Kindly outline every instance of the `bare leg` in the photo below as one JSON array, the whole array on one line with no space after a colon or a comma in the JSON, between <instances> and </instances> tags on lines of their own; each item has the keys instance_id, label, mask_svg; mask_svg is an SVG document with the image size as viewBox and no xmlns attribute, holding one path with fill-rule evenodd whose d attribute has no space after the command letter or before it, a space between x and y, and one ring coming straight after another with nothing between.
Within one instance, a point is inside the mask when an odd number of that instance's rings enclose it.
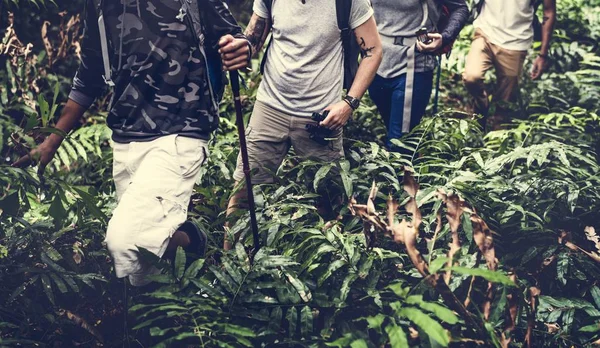
<instances>
[{"instance_id":1,"label":"bare leg","mask_svg":"<svg viewBox=\"0 0 600 348\"><path fill-rule=\"evenodd\" d=\"M241 207L243 207L245 202L247 198L247 194L246 187L242 186L233 194L229 200L228 204L227 213L226 213L228 218L233 214ZM239 237L239 235L231 236L229 232L231 225L230 221L228 219L225 225L225 232L223 250L227 251L232 249L234 244ZM234 187L238 187L240 183L237 182Z\"/></svg>"},{"instance_id":2,"label":"bare leg","mask_svg":"<svg viewBox=\"0 0 600 348\"><path fill-rule=\"evenodd\" d=\"M163 257L167 259L174 259L177 251L178 247L186 248L190 245L191 241L187 233L180 231L176 231L171 238L168 245L165 253Z\"/></svg>"}]
</instances>

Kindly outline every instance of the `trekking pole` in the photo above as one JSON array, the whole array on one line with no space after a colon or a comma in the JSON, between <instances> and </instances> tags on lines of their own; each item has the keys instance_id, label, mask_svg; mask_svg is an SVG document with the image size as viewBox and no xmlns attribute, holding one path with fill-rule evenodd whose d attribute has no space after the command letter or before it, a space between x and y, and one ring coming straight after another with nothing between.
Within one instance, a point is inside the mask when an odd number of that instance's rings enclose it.
<instances>
[{"instance_id":1,"label":"trekking pole","mask_svg":"<svg viewBox=\"0 0 600 348\"><path fill-rule=\"evenodd\" d=\"M434 102L434 107L433 112L435 116L438 112L439 98L440 83L441 77L442 61L442 57L441 54L438 58L438 67L437 71L436 84Z\"/></svg>"},{"instance_id":2,"label":"trekking pole","mask_svg":"<svg viewBox=\"0 0 600 348\"><path fill-rule=\"evenodd\" d=\"M240 94L239 75L237 71L230 71L230 77L236 115L236 121L240 143L240 148L247 191L248 209L249 207L251 225L254 242L254 248L250 255L250 262L252 263L255 255L260 246L258 227L255 208L255 204L251 178L248 154L245 134L241 100L240 99Z\"/></svg>"}]
</instances>

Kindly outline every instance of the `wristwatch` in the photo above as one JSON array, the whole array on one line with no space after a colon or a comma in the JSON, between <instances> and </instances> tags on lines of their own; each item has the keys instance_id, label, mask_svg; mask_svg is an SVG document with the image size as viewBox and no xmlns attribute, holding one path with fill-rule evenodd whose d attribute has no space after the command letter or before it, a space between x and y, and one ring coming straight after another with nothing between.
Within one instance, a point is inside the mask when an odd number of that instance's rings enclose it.
<instances>
[{"instance_id":1,"label":"wristwatch","mask_svg":"<svg viewBox=\"0 0 600 348\"><path fill-rule=\"evenodd\" d=\"M346 95L343 100L351 107L354 112L359 107L360 103L360 99L355 98L349 95Z\"/></svg>"}]
</instances>

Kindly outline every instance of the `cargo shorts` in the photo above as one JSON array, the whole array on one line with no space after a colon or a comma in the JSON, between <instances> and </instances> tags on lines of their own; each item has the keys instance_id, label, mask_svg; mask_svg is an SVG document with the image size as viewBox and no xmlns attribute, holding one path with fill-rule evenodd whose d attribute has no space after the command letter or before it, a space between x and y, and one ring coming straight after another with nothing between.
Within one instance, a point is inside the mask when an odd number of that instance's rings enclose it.
<instances>
[{"instance_id":1,"label":"cargo shorts","mask_svg":"<svg viewBox=\"0 0 600 348\"><path fill-rule=\"evenodd\" d=\"M246 136L250 168L252 173L252 184L270 183L274 182L274 176L292 146L297 156L303 159L309 159L324 162L330 162L338 160L344 157L343 142L343 133L341 129L332 135L332 139L325 145L320 144L310 138L310 134L306 129L306 124L317 124L311 118L291 115L277 110L257 100L249 124L246 130ZM244 180L243 166L240 152L237 161L237 166L233 176L236 181Z\"/></svg>"},{"instance_id":2,"label":"cargo shorts","mask_svg":"<svg viewBox=\"0 0 600 348\"><path fill-rule=\"evenodd\" d=\"M117 278L128 277L133 286L142 286L148 283L147 276L157 272L156 268L143 262L140 257L139 248L143 248L158 256L162 257L173 234L187 219L187 210L198 174L208 155L207 141L176 135L167 135L147 142L113 143L113 175L118 203L109 222L105 241L113 260Z\"/></svg>"}]
</instances>

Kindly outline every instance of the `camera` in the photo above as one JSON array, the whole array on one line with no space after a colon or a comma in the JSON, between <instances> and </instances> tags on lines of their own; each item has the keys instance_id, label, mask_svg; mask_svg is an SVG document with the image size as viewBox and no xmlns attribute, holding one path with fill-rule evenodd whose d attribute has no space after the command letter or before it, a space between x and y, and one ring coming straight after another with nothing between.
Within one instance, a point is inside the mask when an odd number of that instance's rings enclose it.
<instances>
[{"instance_id":1,"label":"camera","mask_svg":"<svg viewBox=\"0 0 600 348\"><path fill-rule=\"evenodd\" d=\"M328 138L332 138L332 130L325 127L319 125L319 123L325 120L330 111L324 111L322 114L315 112L312 114L311 119L317 123L315 124L307 124L306 129L310 134L309 138L314 141L322 145L327 145L329 141Z\"/></svg>"},{"instance_id":2,"label":"camera","mask_svg":"<svg viewBox=\"0 0 600 348\"><path fill-rule=\"evenodd\" d=\"M417 38L421 43L426 44L430 44L433 40L429 37L428 32L426 28L421 28L416 32Z\"/></svg>"}]
</instances>

